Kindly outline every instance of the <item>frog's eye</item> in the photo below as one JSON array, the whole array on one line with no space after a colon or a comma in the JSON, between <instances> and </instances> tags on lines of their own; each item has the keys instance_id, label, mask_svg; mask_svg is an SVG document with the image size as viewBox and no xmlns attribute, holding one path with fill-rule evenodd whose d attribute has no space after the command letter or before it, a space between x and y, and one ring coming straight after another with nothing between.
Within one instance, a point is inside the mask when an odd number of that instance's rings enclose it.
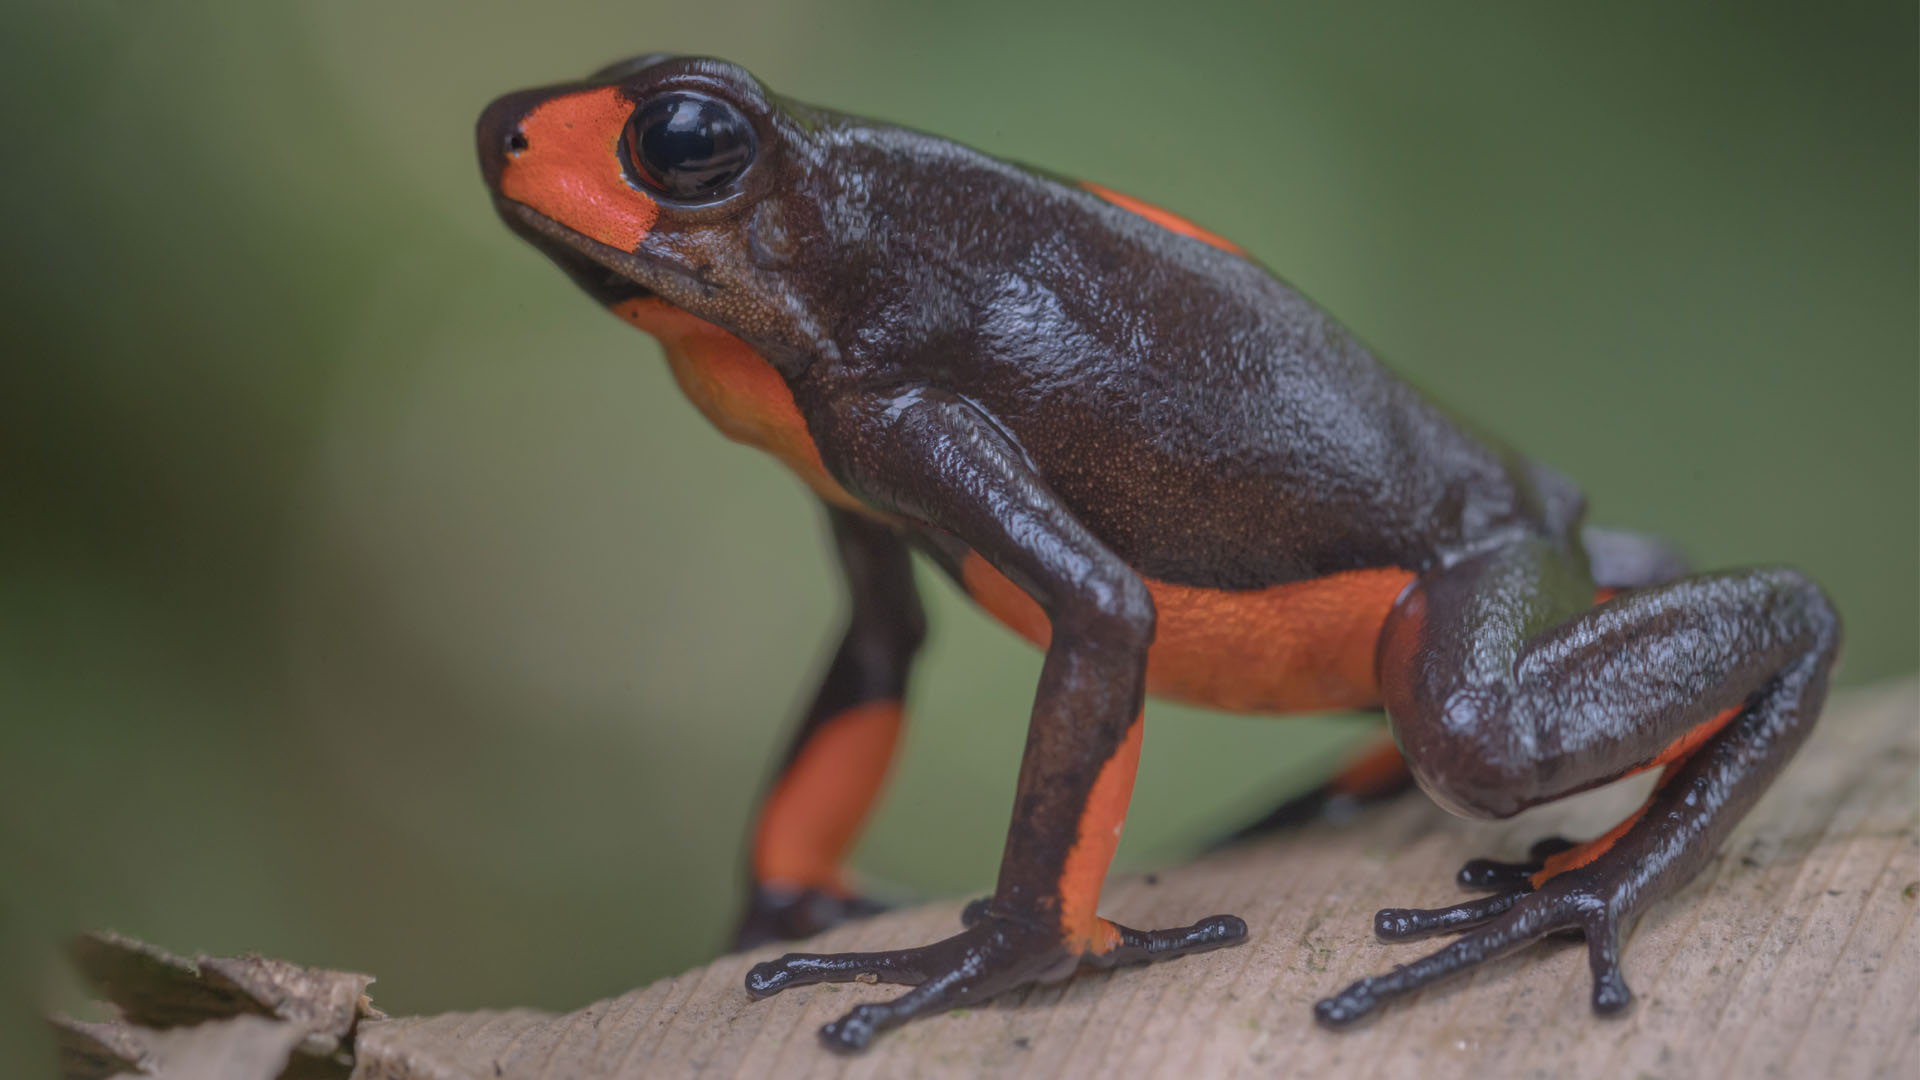
<instances>
[{"instance_id":1,"label":"frog's eye","mask_svg":"<svg viewBox=\"0 0 1920 1080\"><path fill-rule=\"evenodd\" d=\"M675 92L653 98L640 106L629 121L625 140L627 156L642 182L664 194L677 199L698 199L714 195L744 172L753 158L754 142L751 124L739 110L721 100L689 92Z\"/></svg>"}]
</instances>

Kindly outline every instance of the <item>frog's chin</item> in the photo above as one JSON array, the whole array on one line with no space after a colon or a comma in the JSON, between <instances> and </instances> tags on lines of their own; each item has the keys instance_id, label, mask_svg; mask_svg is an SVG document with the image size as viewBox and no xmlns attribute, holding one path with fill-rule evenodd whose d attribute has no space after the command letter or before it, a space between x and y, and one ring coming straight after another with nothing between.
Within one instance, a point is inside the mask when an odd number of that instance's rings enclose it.
<instances>
[{"instance_id":1,"label":"frog's chin","mask_svg":"<svg viewBox=\"0 0 1920 1080\"><path fill-rule=\"evenodd\" d=\"M496 209L512 230L542 251L581 287L608 306L619 301L665 294L670 299L681 294L702 294L712 291L712 287L663 260L614 248L569 228L522 203L496 195Z\"/></svg>"}]
</instances>

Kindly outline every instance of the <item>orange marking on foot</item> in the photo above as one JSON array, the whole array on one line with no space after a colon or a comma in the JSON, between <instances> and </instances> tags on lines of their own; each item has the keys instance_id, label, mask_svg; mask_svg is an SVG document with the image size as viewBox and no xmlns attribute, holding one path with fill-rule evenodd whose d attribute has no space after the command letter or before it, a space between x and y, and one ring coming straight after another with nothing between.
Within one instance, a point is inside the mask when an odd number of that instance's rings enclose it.
<instances>
[{"instance_id":1,"label":"orange marking on foot","mask_svg":"<svg viewBox=\"0 0 1920 1080\"><path fill-rule=\"evenodd\" d=\"M1348 571L1308 581L1235 592L1146 580L1158 608L1157 634L1148 656L1147 689L1156 696L1230 711L1291 712L1365 708L1379 703L1380 694L1375 672L1375 650L1381 627L1413 572L1394 568ZM990 615L1044 649L1052 630L1040 605L982 558L970 552L961 569L965 589Z\"/></svg>"},{"instance_id":2,"label":"orange marking on foot","mask_svg":"<svg viewBox=\"0 0 1920 1080\"><path fill-rule=\"evenodd\" d=\"M1385 793L1405 783L1412 777L1395 741L1386 737L1368 749L1334 776L1327 786L1330 793L1362 798Z\"/></svg>"},{"instance_id":3,"label":"orange marking on foot","mask_svg":"<svg viewBox=\"0 0 1920 1080\"><path fill-rule=\"evenodd\" d=\"M1234 243L1179 216L1139 199L1084 180L1081 185L1084 189L1113 204L1147 219L1160 226L1176 233L1196 239L1235 255L1245 256L1245 251Z\"/></svg>"},{"instance_id":4,"label":"orange marking on foot","mask_svg":"<svg viewBox=\"0 0 1920 1080\"><path fill-rule=\"evenodd\" d=\"M1102 765L1083 810L1074 844L1068 854L1060 881L1061 917L1068 949L1083 953L1105 953L1120 944L1120 936L1111 923L1096 914L1100 893L1109 867L1120 840L1138 766L1143 734L1143 718L1136 717L1112 756Z\"/></svg>"},{"instance_id":5,"label":"orange marking on foot","mask_svg":"<svg viewBox=\"0 0 1920 1080\"><path fill-rule=\"evenodd\" d=\"M524 118L519 129L525 140L525 149L510 153L501 176L500 191L507 198L526 205L566 227L612 247L632 252L646 235L658 217L658 204L626 181L619 159L619 137L634 107L617 89L603 88L555 97L537 106Z\"/></svg>"},{"instance_id":6,"label":"orange marking on foot","mask_svg":"<svg viewBox=\"0 0 1920 1080\"><path fill-rule=\"evenodd\" d=\"M851 707L833 716L807 740L766 801L761 813L753 847L753 871L756 882L795 888L818 888L845 894L840 871L843 860L880 791L892 757L902 720L900 701L877 701Z\"/></svg>"},{"instance_id":7,"label":"orange marking on foot","mask_svg":"<svg viewBox=\"0 0 1920 1080\"><path fill-rule=\"evenodd\" d=\"M728 438L767 451L787 465L821 497L841 507L867 513L875 513L840 486L825 469L821 456L784 380L768 362L739 338L656 297L641 297L613 305L614 314L660 340L679 387L709 421Z\"/></svg>"}]
</instances>

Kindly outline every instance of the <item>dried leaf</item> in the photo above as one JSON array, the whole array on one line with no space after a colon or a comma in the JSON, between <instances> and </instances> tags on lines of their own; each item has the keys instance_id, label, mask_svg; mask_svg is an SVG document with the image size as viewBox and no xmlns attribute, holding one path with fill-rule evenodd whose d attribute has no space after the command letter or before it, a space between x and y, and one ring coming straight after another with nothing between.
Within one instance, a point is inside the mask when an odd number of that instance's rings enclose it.
<instances>
[{"instance_id":1,"label":"dried leaf","mask_svg":"<svg viewBox=\"0 0 1920 1080\"><path fill-rule=\"evenodd\" d=\"M304 1033L298 1025L256 1016L245 1015L183 1027L141 1033L157 1065L151 1073L153 1080L278 1080L285 1072Z\"/></svg>"},{"instance_id":2,"label":"dried leaf","mask_svg":"<svg viewBox=\"0 0 1920 1080\"><path fill-rule=\"evenodd\" d=\"M274 1016L297 1024L305 1034L302 1051L323 1056L339 1049L361 1017L384 1018L384 1014L373 1008L365 995L371 976L303 967L289 962L250 954L238 957L203 959L198 967L207 984L216 990L237 994Z\"/></svg>"},{"instance_id":3,"label":"dried leaf","mask_svg":"<svg viewBox=\"0 0 1920 1080\"><path fill-rule=\"evenodd\" d=\"M128 1022L142 1027L167 1028L248 1013L271 1015L270 1009L229 985L210 985L202 979L197 963L116 933L98 932L79 936L69 943L69 957L81 976L94 991L118 1007Z\"/></svg>"},{"instance_id":4,"label":"dried leaf","mask_svg":"<svg viewBox=\"0 0 1920 1080\"><path fill-rule=\"evenodd\" d=\"M70 956L87 983L120 1009L125 1020L136 1026L163 1029L238 1015L256 1015L292 1022L302 1033L302 1051L320 1057L338 1052L361 1018L385 1018L365 996L371 976L299 966L287 961L258 956L182 958L122 935L102 931L77 937L70 945Z\"/></svg>"},{"instance_id":5,"label":"dried leaf","mask_svg":"<svg viewBox=\"0 0 1920 1080\"><path fill-rule=\"evenodd\" d=\"M90 1022L62 1016L48 1018L54 1037L59 1070L63 1080L98 1080L122 1074L149 1072L153 1065L152 1057L138 1031L120 1022Z\"/></svg>"}]
</instances>

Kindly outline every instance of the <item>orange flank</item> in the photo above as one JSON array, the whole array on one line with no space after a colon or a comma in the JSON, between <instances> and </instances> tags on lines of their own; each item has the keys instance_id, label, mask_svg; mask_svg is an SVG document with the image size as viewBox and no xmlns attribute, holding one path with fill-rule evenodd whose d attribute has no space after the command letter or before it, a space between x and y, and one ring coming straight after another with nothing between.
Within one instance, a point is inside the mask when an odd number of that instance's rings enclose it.
<instances>
[{"instance_id":1,"label":"orange flank","mask_svg":"<svg viewBox=\"0 0 1920 1080\"><path fill-rule=\"evenodd\" d=\"M845 895L839 871L845 856L882 787L901 725L901 702L888 700L855 705L833 716L805 742L762 808L753 848L753 871L756 882L795 888L816 888Z\"/></svg>"},{"instance_id":2,"label":"orange flank","mask_svg":"<svg viewBox=\"0 0 1920 1080\"><path fill-rule=\"evenodd\" d=\"M1373 657L1380 630L1401 591L1414 576L1410 570L1385 568L1348 571L1312 580L1234 592L1146 580L1158 610L1157 634L1148 656L1146 687L1155 696L1226 710L1253 712L1295 712L1365 708L1378 704L1380 696ZM977 603L1010 628L1044 649L1050 638L1050 622L1037 603L977 554L968 554L961 570L964 586Z\"/></svg>"},{"instance_id":3,"label":"orange flank","mask_svg":"<svg viewBox=\"0 0 1920 1080\"><path fill-rule=\"evenodd\" d=\"M1097 913L1100 891L1120 840L1138 766L1143 735L1143 719L1137 716L1110 758L1102 766L1094 782L1080 820L1074 844L1069 851L1060 880L1061 921L1069 949L1083 953L1105 954L1120 943L1118 931Z\"/></svg>"},{"instance_id":4,"label":"orange flank","mask_svg":"<svg viewBox=\"0 0 1920 1080\"><path fill-rule=\"evenodd\" d=\"M1340 770L1327 785L1329 793L1357 798L1366 798L1390 792L1412 777L1395 741L1390 737L1383 737Z\"/></svg>"},{"instance_id":5,"label":"orange flank","mask_svg":"<svg viewBox=\"0 0 1920 1080\"><path fill-rule=\"evenodd\" d=\"M1081 185L1084 189L1113 204L1147 219L1173 232L1199 240L1229 253L1244 256L1246 252L1236 244L1179 216L1144 201L1091 182L1082 181Z\"/></svg>"},{"instance_id":6,"label":"orange flank","mask_svg":"<svg viewBox=\"0 0 1920 1080\"><path fill-rule=\"evenodd\" d=\"M767 451L783 462L823 498L844 508L873 513L830 477L786 383L769 363L737 337L654 296L625 300L613 306L614 314L660 340L678 385L703 415L728 438Z\"/></svg>"},{"instance_id":7,"label":"orange flank","mask_svg":"<svg viewBox=\"0 0 1920 1080\"><path fill-rule=\"evenodd\" d=\"M633 106L616 88L602 88L553 98L532 109L519 126L525 148L510 153L498 186L501 194L601 243L631 252L649 232L658 215L658 204L625 181L619 161L619 139Z\"/></svg>"}]
</instances>

